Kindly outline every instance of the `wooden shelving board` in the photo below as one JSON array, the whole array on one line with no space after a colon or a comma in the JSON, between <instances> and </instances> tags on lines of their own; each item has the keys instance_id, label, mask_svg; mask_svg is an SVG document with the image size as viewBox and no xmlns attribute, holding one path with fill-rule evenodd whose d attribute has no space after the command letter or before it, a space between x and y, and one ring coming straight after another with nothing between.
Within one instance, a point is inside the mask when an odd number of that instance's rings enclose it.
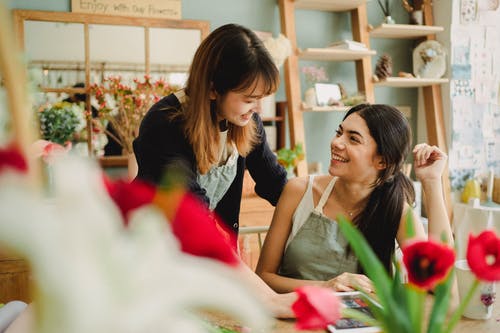
<instances>
[{"instance_id":1,"label":"wooden shelving board","mask_svg":"<svg viewBox=\"0 0 500 333\"><path fill-rule=\"evenodd\" d=\"M392 87L409 88L422 87L434 85L447 83L449 80L446 78L433 79L425 78L410 78L390 77L383 81L378 82L374 83L375 87Z\"/></svg>"},{"instance_id":2,"label":"wooden shelving board","mask_svg":"<svg viewBox=\"0 0 500 333\"><path fill-rule=\"evenodd\" d=\"M302 107L302 111L305 112L345 112L349 110L350 106L317 106L311 107L305 106L303 103Z\"/></svg>"},{"instance_id":3,"label":"wooden shelving board","mask_svg":"<svg viewBox=\"0 0 500 333\"><path fill-rule=\"evenodd\" d=\"M304 60L330 61L348 61L359 60L367 56L372 56L376 54L375 50L358 51L342 49L326 48L307 48L299 51L299 57Z\"/></svg>"},{"instance_id":4,"label":"wooden shelving board","mask_svg":"<svg viewBox=\"0 0 500 333\"><path fill-rule=\"evenodd\" d=\"M295 0L295 8L300 9L306 9L328 11L347 11L355 9L359 6L366 3L366 0Z\"/></svg>"},{"instance_id":5,"label":"wooden shelving board","mask_svg":"<svg viewBox=\"0 0 500 333\"><path fill-rule=\"evenodd\" d=\"M377 38L385 38L408 39L413 39L430 35L438 33L444 31L444 27L436 26L415 25L401 24L381 24L380 26L373 28L370 32L370 37Z\"/></svg>"}]
</instances>

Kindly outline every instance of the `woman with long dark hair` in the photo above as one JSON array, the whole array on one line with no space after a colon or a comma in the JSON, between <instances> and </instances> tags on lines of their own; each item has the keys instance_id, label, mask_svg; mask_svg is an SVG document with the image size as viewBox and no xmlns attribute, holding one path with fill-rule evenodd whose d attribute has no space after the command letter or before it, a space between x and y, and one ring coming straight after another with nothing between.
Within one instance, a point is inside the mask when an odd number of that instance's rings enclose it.
<instances>
[{"instance_id":1,"label":"woman with long dark hair","mask_svg":"<svg viewBox=\"0 0 500 333\"><path fill-rule=\"evenodd\" d=\"M415 195L411 181L403 174L402 169L411 146L411 133L409 124L400 111L390 106L377 104L362 104L349 109L331 142L331 160L328 175L292 179L286 186L277 206L270 229L267 235L257 268L257 274L277 292L287 292L303 285L318 285L330 287L339 291L348 291L360 286L367 290L372 289L370 280L361 273L358 261L337 226L336 217L341 214L351 219L364 236L387 270L391 272L391 260L395 251L395 240L400 245L407 241L406 216L415 200ZM429 236L438 239L444 234L451 243L452 236L444 201L441 176L446 164L446 155L436 147L420 143L413 149L415 174L422 184L429 221ZM415 222L416 238L427 238L422 223ZM413 221L419 221L419 217L413 216Z\"/></svg>"}]
</instances>

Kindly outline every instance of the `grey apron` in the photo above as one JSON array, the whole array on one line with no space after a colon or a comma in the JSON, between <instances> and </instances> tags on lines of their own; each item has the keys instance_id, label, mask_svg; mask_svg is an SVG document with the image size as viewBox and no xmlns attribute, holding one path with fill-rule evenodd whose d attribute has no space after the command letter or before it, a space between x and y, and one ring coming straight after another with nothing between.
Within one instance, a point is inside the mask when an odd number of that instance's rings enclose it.
<instances>
[{"instance_id":1,"label":"grey apron","mask_svg":"<svg viewBox=\"0 0 500 333\"><path fill-rule=\"evenodd\" d=\"M212 167L205 175L198 174L197 180L201 187L206 190L206 195L210 200L209 210L214 210L218 203L228 190L235 178L237 173L237 160L239 155L235 145L233 143L233 150L225 164Z\"/></svg>"},{"instance_id":2,"label":"grey apron","mask_svg":"<svg viewBox=\"0 0 500 333\"><path fill-rule=\"evenodd\" d=\"M347 255L347 248L348 242L341 233L336 222L327 217L323 213L323 208L333 188L335 181L334 177L322 195L317 206L316 206L295 236L290 242L284 253L279 271L279 275L297 279L326 281L339 275L345 272L357 273L358 261L353 252Z\"/></svg>"}]
</instances>

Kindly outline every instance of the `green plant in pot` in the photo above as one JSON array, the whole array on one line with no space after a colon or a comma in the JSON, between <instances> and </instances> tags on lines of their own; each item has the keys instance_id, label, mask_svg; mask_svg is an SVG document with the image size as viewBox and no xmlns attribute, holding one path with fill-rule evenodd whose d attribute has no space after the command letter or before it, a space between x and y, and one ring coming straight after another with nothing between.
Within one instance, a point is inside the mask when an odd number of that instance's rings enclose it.
<instances>
[{"instance_id":1,"label":"green plant in pot","mask_svg":"<svg viewBox=\"0 0 500 333\"><path fill-rule=\"evenodd\" d=\"M287 171L288 177L290 178L295 176L294 170L300 161L304 159L303 147L301 143L297 143L292 149L287 148L283 148L277 151L277 155L278 163L284 166Z\"/></svg>"}]
</instances>

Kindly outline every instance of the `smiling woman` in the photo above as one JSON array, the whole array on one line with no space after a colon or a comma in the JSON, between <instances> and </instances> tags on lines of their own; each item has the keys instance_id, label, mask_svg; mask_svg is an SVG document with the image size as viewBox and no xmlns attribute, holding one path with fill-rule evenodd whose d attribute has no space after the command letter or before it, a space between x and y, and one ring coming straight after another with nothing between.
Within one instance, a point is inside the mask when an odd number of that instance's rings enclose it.
<instances>
[{"instance_id":1,"label":"smiling woman","mask_svg":"<svg viewBox=\"0 0 500 333\"><path fill-rule=\"evenodd\" d=\"M201 44L195 53L185 89L176 92L162 99L149 110L141 125L138 138L133 142L139 168L137 178L159 184L167 169L180 166L185 174L190 191L195 194L226 223L228 228L237 234L239 227L239 213L244 171L246 166L256 183L255 189L257 194L275 205L286 182L286 172L269 148L260 115L262 98L275 92L278 86L279 74L276 65L259 38L250 30L237 24L227 24L213 31Z\"/></svg>"}]
</instances>

